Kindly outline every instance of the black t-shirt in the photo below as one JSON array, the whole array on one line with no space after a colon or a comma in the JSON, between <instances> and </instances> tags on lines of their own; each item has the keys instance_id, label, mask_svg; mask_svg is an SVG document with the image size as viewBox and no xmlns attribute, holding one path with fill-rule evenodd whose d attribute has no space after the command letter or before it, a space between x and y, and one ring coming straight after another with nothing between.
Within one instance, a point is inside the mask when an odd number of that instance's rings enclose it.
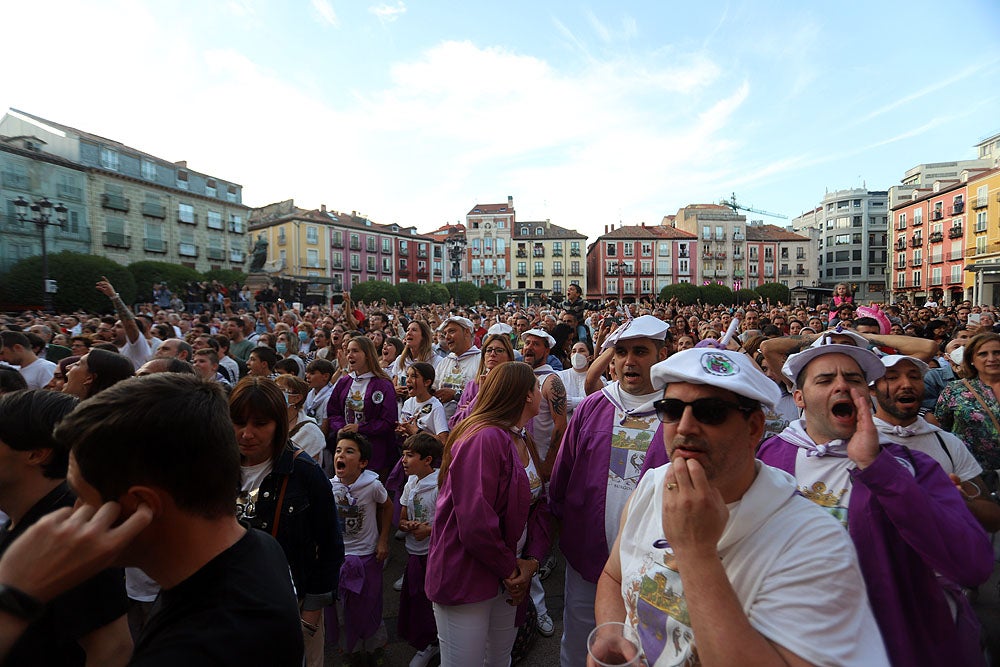
<instances>
[{"instance_id":1,"label":"black t-shirt","mask_svg":"<svg viewBox=\"0 0 1000 667\"><path fill-rule=\"evenodd\" d=\"M136 644L130 665L138 667L177 667L266 665L270 667L300 667L303 659L303 640L298 607L286 559L279 544L268 535L255 529L248 529L246 535L180 584L160 594L149 620Z\"/></svg>"},{"instance_id":2,"label":"black t-shirt","mask_svg":"<svg viewBox=\"0 0 1000 667\"><path fill-rule=\"evenodd\" d=\"M62 667L67 666L84 665L86 661L85 653L78 643L79 639L123 616L127 610L127 600L124 585L124 572L120 569L108 569L80 585L57 597L47 604L43 615L31 624L13 648L3 664L39 666L50 665ZM35 504L15 527L0 529L0 556L23 533L45 515L64 507L71 507L76 499L64 481Z\"/></svg>"}]
</instances>

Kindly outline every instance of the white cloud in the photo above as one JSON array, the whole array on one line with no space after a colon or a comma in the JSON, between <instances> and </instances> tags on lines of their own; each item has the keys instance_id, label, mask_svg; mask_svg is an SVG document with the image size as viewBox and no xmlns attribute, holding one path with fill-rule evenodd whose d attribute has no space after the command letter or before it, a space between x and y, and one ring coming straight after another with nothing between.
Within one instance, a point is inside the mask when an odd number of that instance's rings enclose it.
<instances>
[{"instance_id":1,"label":"white cloud","mask_svg":"<svg viewBox=\"0 0 1000 667\"><path fill-rule=\"evenodd\" d=\"M311 0L312 7L327 24L336 27L339 25L339 20L330 0Z\"/></svg>"},{"instance_id":2,"label":"white cloud","mask_svg":"<svg viewBox=\"0 0 1000 667\"><path fill-rule=\"evenodd\" d=\"M395 5L381 4L369 7L369 12L377 16L382 22L394 22L403 14L408 10L402 0L398 0Z\"/></svg>"}]
</instances>

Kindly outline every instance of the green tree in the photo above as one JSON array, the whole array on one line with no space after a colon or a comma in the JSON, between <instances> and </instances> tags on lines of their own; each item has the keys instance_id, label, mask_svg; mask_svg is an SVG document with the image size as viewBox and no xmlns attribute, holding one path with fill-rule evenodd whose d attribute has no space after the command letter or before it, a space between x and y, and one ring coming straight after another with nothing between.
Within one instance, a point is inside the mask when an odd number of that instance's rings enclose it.
<instances>
[{"instance_id":1,"label":"green tree","mask_svg":"<svg viewBox=\"0 0 1000 667\"><path fill-rule=\"evenodd\" d=\"M760 297L758 293L752 289L744 288L737 291L734 296L736 304L744 305L756 300L759 300Z\"/></svg>"},{"instance_id":2,"label":"green tree","mask_svg":"<svg viewBox=\"0 0 1000 667\"><path fill-rule=\"evenodd\" d=\"M489 306L494 306L496 303L495 293L501 290L497 284L488 283L483 285L479 289L479 299Z\"/></svg>"},{"instance_id":3,"label":"green tree","mask_svg":"<svg viewBox=\"0 0 1000 667\"><path fill-rule=\"evenodd\" d=\"M683 305L689 305L694 303L699 297L699 290L697 286L689 283L677 283L672 285L668 285L663 288L660 293L660 299L667 301L676 298L677 302Z\"/></svg>"},{"instance_id":4,"label":"green tree","mask_svg":"<svg viewBox=\"0 0 1000 667\"><path fill-rule=\"evenodd\" d=\"M424 305L430 303L430 292L427 285L409 282L404 282L397 285L401 303L405 306L412 305Z\"/></svg>"},{"instance_id":5,"label":"green tree","mask_svg":"<svg viewBox=\"0 0 1000 667\"><path fill-rule=\"evenodd\" d=\"M479 289L472 282L462 281L447 283L446 287L457 305L468 306L474 305L480 296Z\"/></svg>"},{"instance_id":6,"label":"green tree","mask_svg":"<svg viewBox=\"0 0 1000 667\"><path fill-rule=\"evenodd\" d=\"M713 283L699 287L699 298L705 303L710 305L731 304L734 302L734 296L732 290L727 286Z\"/></svg>"},{"instance_id":7,"label":"green tree","mask_svg":"<svg viewBox=\"0 0 1000 667\"><path fill-rule=\"evenodd\" d=\"M103 275L108 278L126 303L134 303L136 295L136 286L134 278L127 268L111 260L91 255L66 251L48 256L49 279L57 281L58 291L53 296L53 306L57 311L68 312L83 310L90 312L109 312L113 310L109 300L94 287ZM43 303L42 284L42 261L40 256L25 258L13 266L0 280L0 297L9 308L40 307Z\"/></svg>"},{"instance_id":8,"label":"green tree","mask_svg":"<svg viewBox=\"0 0 1000 667\"><path fill-rule=\"evenodd\" d=\"M779 283L766 283L756 288L756 292L760 295L761 299L765 301L770 300L771 305L777 305L778 303L787 304L790 302L790 291L788 287Z\"/></svg>"},{"instance_id":9,"label":"green tree","mask_svg":"<svg viewBox=\"0 0 1000 667\"><path fill-rule=\"evenodd\" d=\"M236 283L241 286L246 283L247 274L241 271L230 269L214 269L203 274L204 281L216 281L228 288L231 284Z\"/></svg>"},{"instance_id":10,"label":"green tree","mask_svg":"<svg viewBox=\"0 0 1000 667\"><path fill-rule=\"evenodd\" d=\"M153 285L164 281L172 292L179 293L188 282L201 282L204 278L198 271L181 265L166 262L154 261L141 261L130 264L127 268L134 279L136 287L136 299L141 302L148 302L152 300Z\"/></svg>"},{"instance_id":11,"label":"green tree","mask_svg":"<svg viewBox=\"0 0 1000 667\"><path fill-rule=\"evenodd\" d=\"M427 285L429 295L429 299L428 303L440 304L444 305L450 301L451 297L449 290L441 283L432 283Z\"/></svg>"},{"instance_id":12,"label":"green tree","mask_svg":"<svg viewBox=\"0 0 1000 667\"><path fill-rule=\"evenodd\" d=\"M397 286L385 281L369 281L360 283L351 289L351 298L356 303L363 301L368 304L377 303L384 299L390 304L394 304L400 301L400 294Z\"/></svg>"}]
</instances>

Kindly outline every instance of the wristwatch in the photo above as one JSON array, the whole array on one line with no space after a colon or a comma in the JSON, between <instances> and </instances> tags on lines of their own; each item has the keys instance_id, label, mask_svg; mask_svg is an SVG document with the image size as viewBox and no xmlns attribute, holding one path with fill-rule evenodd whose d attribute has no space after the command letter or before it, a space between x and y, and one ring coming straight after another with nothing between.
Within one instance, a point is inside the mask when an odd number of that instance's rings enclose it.
<instances>
[{"instance_id":1,"label":"wristwatch","mask_svg":"<svg viewBox=\"0 0 1000 667\"><path fill-rule=\"evenodd\" d=\"M0 611L8 613L20 619L31 622L40 617L45 608L45 604L36 598L18 589L8 585L0 584Z\"/></svg>"}]
</instances>

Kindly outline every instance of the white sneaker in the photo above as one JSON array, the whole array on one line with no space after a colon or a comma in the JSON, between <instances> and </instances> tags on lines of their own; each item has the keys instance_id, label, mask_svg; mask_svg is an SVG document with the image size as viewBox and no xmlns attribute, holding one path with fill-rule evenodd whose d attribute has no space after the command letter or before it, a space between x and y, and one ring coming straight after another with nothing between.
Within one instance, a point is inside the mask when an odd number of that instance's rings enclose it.
<instances>
[{"instance_id":1,"label":"white sneaker","mask_svg":"<svg viewBox=\"0 0 1000 667\"><path fill-rule=\"evenodd\" d=\"M416 653L409 663L409 667L425 667L430 664L430 663L435 656L439 655L440 651L439 646L435 645L429 645L427 648Z\"/></svg>"},{"instance_id":2,"label":"white sneaker","mask_svg":"<svg viewBox=\"0 0 1000 667\"><path fill-rule=\"evenodd\" d=\"M544 637L551 637L554 633L554 623L551 617L547 613L538 616L536 622L536 626L540 634Z\"/></svg>"},{"instance_id":3,"label":"white sneaker","mask_svg":"<svg viewBox=\"0 0 1000 667\"><path fill-rule=\"evenodd\" d=\"M405 573L402 575L393 583L393 589L398 592L402 590L404 581Z\"/></svg>"}]
</instances>

